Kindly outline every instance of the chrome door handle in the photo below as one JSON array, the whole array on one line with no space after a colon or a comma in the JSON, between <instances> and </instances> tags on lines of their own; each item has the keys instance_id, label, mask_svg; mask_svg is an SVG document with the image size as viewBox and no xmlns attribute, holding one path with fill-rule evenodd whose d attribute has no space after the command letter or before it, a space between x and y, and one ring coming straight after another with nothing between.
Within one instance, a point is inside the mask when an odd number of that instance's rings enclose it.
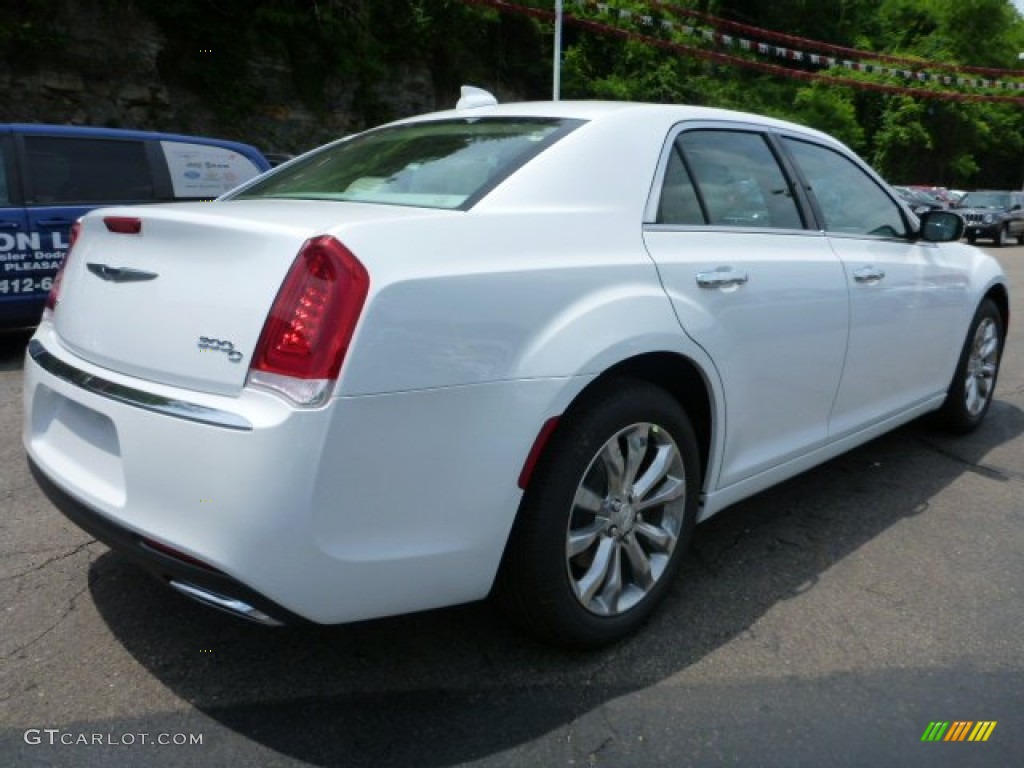
<instances>
[{"instance_id":1,"label":"chrome door handle","mask_svg":"<svg viewBox=\"0 0 1024 768\"><path fill-rule=\"evenodd\" d=\"M884 270L871 266L867 266L858 269L853 272L854 279L860 283L876 283L884 278L885 274Z\"/></svg>"},{"instance_id":2,"label":"chrome door handle","mask_svg":"<svg viewBox=\"0 0 1024 768\"><path fill-rule=\"evenodd\" d=\"M731 287L742 285L748 282L748 275L744 272L738 272L728 267L722 267L710 272L701 272L696 275L696 281L699 287L709 289Z\"/></svg>"}]
</instances>

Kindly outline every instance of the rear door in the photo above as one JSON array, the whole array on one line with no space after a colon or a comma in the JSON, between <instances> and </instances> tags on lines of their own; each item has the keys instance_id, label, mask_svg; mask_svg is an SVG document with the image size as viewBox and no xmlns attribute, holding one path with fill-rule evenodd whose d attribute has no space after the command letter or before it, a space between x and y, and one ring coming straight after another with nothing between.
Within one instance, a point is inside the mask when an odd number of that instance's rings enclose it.
<instances>
[{"instance_id":1,"label":"rear door","mask_svg":"<svg viewBox=\"0 0 1024 768\"><path fill-rule=\"evenodd\" d=\"M643 235L685 332L706 350L716 366L725 392L726 432L722 469L716 485L721 488L754 475L826 442L829 413L839 384L848 331L848 297L843 267L822 234L806 228L798 201L802 192L791 183L768 136L757 130L710 126L689 128L678 133L664 162L665 170L655 210L649 211Z\"/></svg>"}]
</instances>

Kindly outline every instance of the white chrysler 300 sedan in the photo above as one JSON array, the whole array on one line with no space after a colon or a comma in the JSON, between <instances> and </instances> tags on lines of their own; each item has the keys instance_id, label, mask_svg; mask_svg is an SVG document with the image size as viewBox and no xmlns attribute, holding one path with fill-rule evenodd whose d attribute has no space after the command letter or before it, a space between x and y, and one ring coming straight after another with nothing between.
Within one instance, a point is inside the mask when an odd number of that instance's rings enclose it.
<instances>
[{"instance_id":1,"label":"white chrysler 300 sedan","mask_svg":"<svg viewBox=\"0 0 1024 768\"><path fill-rule=\"evenodd\" d=\"M991 402L1009 317L1005 277L993 258L958 241L964 225L954 212L912 215L883 181L844 146L821 132L768 118L706 108L622 103L497 104L477 97L476 104L398 122L322 147L262 176L214 202L103 209L85 216L26 358L24 445L36 479L67 517L197 600L260 622L348 622L497 596L530 631L560 643L590 648L622 637L646 619L671 584L696 523L741 499L930 411L959 432L978 426Z\"/></svg>"}]
</instances>

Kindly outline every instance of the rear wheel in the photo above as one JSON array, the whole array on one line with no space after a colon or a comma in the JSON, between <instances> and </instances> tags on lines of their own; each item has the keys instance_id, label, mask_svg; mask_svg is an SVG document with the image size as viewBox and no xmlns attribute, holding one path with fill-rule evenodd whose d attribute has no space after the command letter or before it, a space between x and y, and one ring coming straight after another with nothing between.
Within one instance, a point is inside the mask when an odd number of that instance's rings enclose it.
<instances>
[{"instance_id":1,"label":"rear wheel","mask_svg":"<svg viewBox=\"0 0 1024 768\"><path fill-rule=\"evenodd\" d=\"M985 299L979 305L967 335L948 395L939 415L946 427L953 431L964 433L974 430L984 418L991 404L997 380L1003 343L1003 325L999 309L991 299Z\"/></svg>"},{"instance_id":2,"label":"rear wheel","mask_svg":"<svg viewBox=\"0 0 1024 768\"><path fill-rule=\"evenodd\" d=\"M513 615L527 629L547 640L573 647L599 647L624 637L644 622L667 591L678 569L696 521L700 471L695 434L685 412L667 392L644 381L621 380L604 384L565 416L526 492L502 568L498 592Z\"/></svg>"}]
</instances>

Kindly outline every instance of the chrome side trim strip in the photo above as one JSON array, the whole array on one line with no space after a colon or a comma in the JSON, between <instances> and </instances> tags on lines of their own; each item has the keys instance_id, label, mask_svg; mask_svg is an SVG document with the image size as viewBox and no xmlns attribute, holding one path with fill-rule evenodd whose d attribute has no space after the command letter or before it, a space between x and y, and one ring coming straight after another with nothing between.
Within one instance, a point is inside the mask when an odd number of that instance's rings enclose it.
<instances>
[{"instance_id":1,"label":"chrome side trim strip","mask_svg":"<svg viewBox=\"0 0 1024 768\"><path fill-rule=\"evenodd\" d=\"M197 404L165 397L118 384L76 368L50 354L38 340L33 339L29 342L28 353L36 363L54 376L94 394L128 405L176 418L228 429L251 431L254 427L249 420L237 414Z\"/></svg>"},{"instance_id":2,"label":"chrome side trim strip","mask_svg":"<svg viewBox=\"0 0 1024 768\"><path fill-rule=\"evenodd\" d=\"M177 591L203 604L258 623L269 626L282 626L282 623L263 612L239 600L223 596L205 589L200 588L188 583L171 580L168 584Z\"/></svg>"}]
</instances>

